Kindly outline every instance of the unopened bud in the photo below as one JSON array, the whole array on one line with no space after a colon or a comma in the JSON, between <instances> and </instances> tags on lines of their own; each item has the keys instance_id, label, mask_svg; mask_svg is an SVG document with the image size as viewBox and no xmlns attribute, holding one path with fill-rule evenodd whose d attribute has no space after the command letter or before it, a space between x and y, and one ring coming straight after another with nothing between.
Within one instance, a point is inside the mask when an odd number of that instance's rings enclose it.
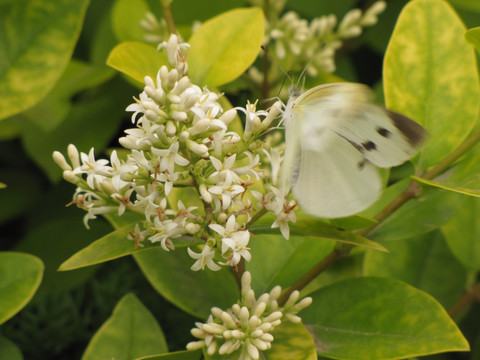
<instances>
[{"instance_id":1,"label":"unopened bud","mask_svg":"<svg viewBox=\"0 0 480 360\"><path fill-rule=\"evenodd\" d=\"M219 120L223 122L224 124L228 126L233 120L237 114L236 110L235 109L231 109L227 111L222 115L220 116Z\"/></svg>"},{"instance_id":2,"label":"unopened bud","mask_svg":"<svg viewBox=\"0 0 480 360\"><path fill-rule=\"evenodd\" d=\"M67 150L68 156L74 169L80 167L79 153L77 149L74 144L69 144Z\"/></svg>"},{"instance_id":3,"label":"unopened bud","mask_svg":"<svg viewBox=\"0 0 480 360\"><path fill-rule=\"evenodd\" d=\"M188 149L197 155L201 157L207 157L209 156L208 152L208 148L207 146L203 144L199 144L191 140L187 140L186 142L187 146Z\"/></svg>"},{"instance_id":4,"label":"unopened bud","mask_svg":"<svg viewBox=\"0 0 480 360\"><path fill-rule=\"evenodd\" d=\"M57 151L54 151L52 157L55 162L62 170L67 171L67 170L71 172L72 168L66 161L64 155Z\"/></svg>"}]
</instances>

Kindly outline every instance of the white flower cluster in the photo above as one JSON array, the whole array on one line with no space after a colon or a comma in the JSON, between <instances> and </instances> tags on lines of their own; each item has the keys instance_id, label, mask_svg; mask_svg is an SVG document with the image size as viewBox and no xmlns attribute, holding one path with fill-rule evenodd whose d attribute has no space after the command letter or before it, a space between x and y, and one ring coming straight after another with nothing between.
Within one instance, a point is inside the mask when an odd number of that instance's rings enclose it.
<instances>
[{"instance_id":1,"label":"white flower cluster","mask_svg":"<svg viewBox=\"0 0 480 360\"><path fill-rule=\"evenodd\" d=\"M245 272L242 277L242 288L240 301L229 309L225 311L217 307L211 308L211 314L206 323L197 322L196 327L191 330L192 335L201 340L187 344L187 349L191 350L205 348L208 354L212 355L217 352L221 355L231 354L237 351L239 360L255 360L260 358L261 352L270 349L274 338L271 332L284 321L298 323L302 320L296 314L312 303L312 298L308 297L298 301L299 297L298 290L292 293L284 306L280 307L277 301L281 293L281 286L276 286L268 293L263 294L257 300L251 286L251 276L249 272Z\"/></svg>"},{"instance_id":2,"label":"white flower cluster","mask_svg":"<svg viewBox=\"0 0 480 360\"><path fill-rule=\"evenodd\" d=\"M137 224L129 236L140 247L145 240L159 244L166 251L175 249L174 240L185 236L202 244L187 251L195 261L191 270L205 269L218 270L223 265L235 267L242 258L249 261L251 257L248 246L251 234L246 228L247 222L259 211L272 210L278 217L276 225L288 239L288 221L296 220L286 203L286 196L273 189L266 194L252 192L249 188L262 179L266 189L272 181L261 178L259 156L262 152L262 144L257 138L268 129L281 110L281 103L277 103L268 111L256 110L256 102L238 110L245 114L245 125L242 134L229 130L228 126L236 117L238 109L223 110L218 101L218 94L194 85L186 74L188 67L186 60L188 44L180 43L174 34L158 48L166 48L170 70L162 65L155 80L146 76L144 90L126 110L133 113L132 120L136 127L125 130L126 136L119 139L120 144L130 151L124 157L113 151L109 160L95 160L93 147L88 154L78 152L74 144L68 147L69 164L61 153L54 152L53 158L64 171L64 179L77 185L73 202L87 211L84 220L86 227L89 220L101 214L114 214L121 216L127 211L143 214L144 219ZM185 188L195 189L197 197L187 204L177 198ZM271 155L276 160L272 167L279 167L280 157ZM284 209L288 210L290 216L285 216ZM263 199L253 204L254 199Z\"/></svg>"},{"instance_id":3,"label":"white flower cluster","mask_svg":"<svg viewBox=\"0 0 480 360\"><path fill-rule=\"evenodd\" d=\"M140 27L144 30L145 34L144 37L144 41L153 44L157 44L163 40L165 35L168 31L167 30L167 26L166 22L164 18L158 19L154 14L150 12L146 12L143 19L141 19L140 23Z\"/></svg>"},{"instance_id":4,"label":"white flower cluster","mask_svg":"<svg viewBox=\"0 0 480 360\"><path fill-rule=\"evenodd\" d=\"M363 27L375 25L378 16L386 7L386 1L377 1L363 13L360 9L353 9L347 13L337 26L337 20L335 15L327 15L315 18L309 23L306 19L301 19L298 14L292 11L286 13L268 27L266 44L273 48L278 59L288 61L282 65L291 70L295 64L303 66L312 61L307 70L311 76L316 76L319 70L332 73L335 69L334 55L336 50L341 46L341 40L358 36L361 34Z\"/></svg>"}]
</instances>

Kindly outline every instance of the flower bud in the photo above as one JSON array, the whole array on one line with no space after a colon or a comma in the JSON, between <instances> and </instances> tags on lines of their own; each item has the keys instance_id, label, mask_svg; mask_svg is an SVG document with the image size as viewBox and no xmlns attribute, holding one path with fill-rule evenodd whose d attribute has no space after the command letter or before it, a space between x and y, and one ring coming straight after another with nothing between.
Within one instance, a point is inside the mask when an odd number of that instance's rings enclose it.
<instances>
[{"instance_id":1,"label":"flower bud","mask_svg":"<svg viewBox=\"0 0 480 360\"><path fill-rule=\"evenodd\" d=\"M222 115L220 116L219 120L223 122L224 124L228 126L233 120L237 114L236 110L235 109L231 109L227 111Z\"/></svg>"},{"instance_id":2,"label":"flower bud","mask_svg":"<svg viewBox=\"0 0 480 360\"><path fill-rule=\"evenodd\" d=\"M67 148L67 150L68 156L72 165L72 168L77 168L81 166L80 164L79 155L77 148L73 144L69 144Z\"/></svg>"},{"instance_id":3,"label":"flower bud","mask_svg":"<svg viewBox=\"0 0 480 360\"><path fill-rule=\"evenodd\" d=\"M206 118L203 118L195 123L193 126L188 129L189 134L193 136L200 134L206 131L208 128L210 124L210 120Z\"/></svg>"},{"instance_id":4,"label":"flower bud","mask_svg":"<svg viewBox=\"0 0 480 360\"><path fill-rule=\"evenodd\" d=\"M199 144L191 140L187 140L186 143L188 149L197 155L203 157L208 157L209 155L207 146L203 144Z\"/></svg>"},{"instance_id":5,"label":"flower bud","mask_svg":"<svg viewBox=\"0 0 480 360\"><path fill-rule=\"evenodd\" d=\"M64 155L57 151L54 151L52 157L55 162L61 169L65 171L66 170L71 171L72 169L72 168L66 161Z\"/></svg>"},{"instance_id":6,"label":"flower bud","mask_svg":"<svg viewBox=\"0 0 480 360\"><path fill-rule=\"evenodd\" d=\"M175 125L172 121L168 121L166 125L166 132L167 136L172 137L176 134L177 129Z\"/></svg>"},{"instance_id":7,"label":"flower bud","mask_svg":"<svg viewBox=\"0 0 480 360\"><path fill-rule=\"evenodd\" d=\"M208 203L211 203L213 199L211 193L209 192L208 191L205 184L200 184L199 189L200 195L203 200Z\"/></svg>"}]
</instances>

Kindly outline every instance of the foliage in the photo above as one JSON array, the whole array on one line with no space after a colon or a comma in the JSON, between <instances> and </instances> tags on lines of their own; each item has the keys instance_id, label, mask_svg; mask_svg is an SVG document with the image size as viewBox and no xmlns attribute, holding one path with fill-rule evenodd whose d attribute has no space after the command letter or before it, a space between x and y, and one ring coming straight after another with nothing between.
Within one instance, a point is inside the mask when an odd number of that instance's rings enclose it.
<instances>
[{"instance_id":1,"label":"foliage","mask_svg":"<svg viewBox=\"0 0 480 360\"><path fill-rule=\"evenodd\" d=\"M356 2L239 0L201 2L186 0L113 0L109 2L21 0L0 5L0 234L0 358L16 360L35 354L36 358L129 359L395 359L428 356L433 359L478 359L480 353L479 298L480 294L479 195L479 100L480 7L466 0L394 0L387 2ZM369 83L386 107L414 119L428 130L429 136L419 154L405 164L381 172L385 186L379 200L359 214L339 219L318 219L303 212L280 183L284 135L278 123L284 104L270 100L278 96L286 104L287 94L281 67L299 74L305 69L305 87L344 81ZM61 177L77 186L72 202L72 189Z\"/></svg>"}]
</instances>

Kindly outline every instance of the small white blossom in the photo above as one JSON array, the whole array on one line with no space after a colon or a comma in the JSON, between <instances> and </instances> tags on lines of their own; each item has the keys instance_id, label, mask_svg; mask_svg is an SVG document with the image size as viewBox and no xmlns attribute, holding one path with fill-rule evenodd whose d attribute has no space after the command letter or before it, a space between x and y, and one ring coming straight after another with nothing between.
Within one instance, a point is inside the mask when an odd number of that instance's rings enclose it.
<instances>
[{"instance_id":1,"label":"small white blossom","mask_svg":"<svg viewBox=\"0 0 480 360\"><path fill-rule=\"evenodd\" d=\"M196 253L189 248L187 250L191 258L198 260L192 265L191 270L196 271L203 269L207 266L211 271L217 271L222 268L214 262L213 259L215 255L215 250L207 245L205 245L201 253Z\"/></svg>"}]
</instances>

